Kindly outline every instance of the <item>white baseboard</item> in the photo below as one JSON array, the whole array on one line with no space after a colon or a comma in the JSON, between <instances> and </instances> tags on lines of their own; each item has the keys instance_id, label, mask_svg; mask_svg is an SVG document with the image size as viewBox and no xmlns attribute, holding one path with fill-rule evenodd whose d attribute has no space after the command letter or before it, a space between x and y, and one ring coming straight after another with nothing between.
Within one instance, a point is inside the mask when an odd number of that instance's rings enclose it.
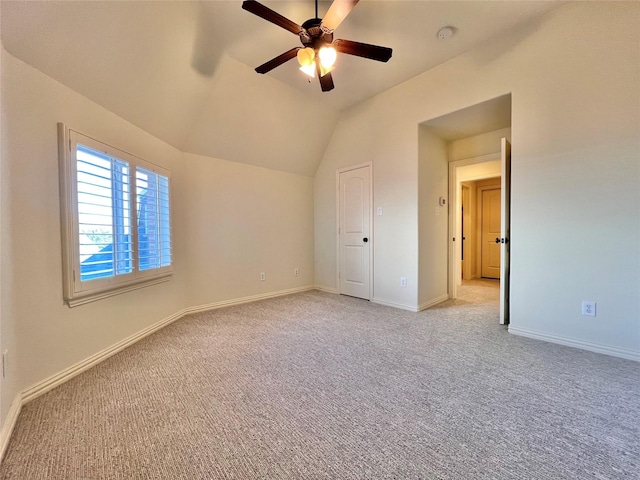
<instances>
[{"instance_id":1,"label":"white baseboard","mask_svg":"<svg viewBox=\"0 0 640 480\"><path fill-rule=\"evenodd\" d=\"M373 298L370 302L374 303L401 309L413 312L418 312L434 306L445 301L449 299L448 293L446 294L419 305L418 306L402 304L400 303L378 298Z\"/></svg>"},{"instance_id":2,"label":"white baseboard","mask_svg":"<svg viewBox=\"0 0 640 480\"><path fill-rule=\"evenodd\" d=\"M22 392L22 403L23 405L36 398L94 366L128 347L145 337L157 331L184 316L185 311L184 309L134 334L66 369L38 383Z\"/></svg>"},{"instance_id":3,"label":"white baseboard","mask_svg":"<svg viewBox=\"0 0 640 480\"><path fill-rule=\"evenodd\" d=\"M558 335L541 332L510 325L508 329L509 333L517 335L558 344L590 351L631 360L640 361L640 352L607 345L584 341Z\"/></svg>"},{"instance_id":4,"label":"white baseboard","mask_svg":"<svg viewBox=\"0 0 640 480\"><path fill-rule=\"evenodd\" d=\"M199 312L271 298L312 290L316 288L312 285L251 296L217 302L183 309L95 354L54 375L49 377L18 394L14 400L0 432L0 463L1 463L22 406L121 351L157 331L178 320L187 314Z\"/></svg>"},{"instance_id":5,"label":"white baseboard","mask_svg":"<svg viewBox=\"0 0 640 480\"><path fill-rule=\"evenodd\" d=\"M314 285L314 288L317 290L328 293L335 294L339 294L337 288L320 285Z\"/></svg>"},{"instance_id":6,"label":"white baseboard","mask_svg":"<svg viewBox=\"0 0 640 480\"><path fill-rule=\"evenodd\" d=\"M13 402L0 432L0 463L5 452L22 406L121 351L149 335L176 321L187 314L199 312L271 298L317 289L329 293L338 293L336 289L316 285L312 285L212 303L183 309L103 350L68 368L36 384L17 395ZM640 352L586 342L510 326L509 332L518 335L552 342L633 360L640 361ZM417 307L375 298L370 301L374 303L410 311L416 312L435 305L449 299L446 294Z\"/></svg>"},{"instance_id":7,"label":"white baseboard","mask_svg":"<svg viewBox=\"0 0 640 480\"><path fill-rule=\"evenodd\" d=\"M311 290L313 286L301 287L234 299L217 302L209 304L185 308L103 350L68 368L38 383L22 392L22 401L23 405L87 370L153 333L188 314L199 312L266 299Z\"/></svg>"},{"instance_id":8,"label":"white baseboard","mask_svg":"<svg viewBox=\"0 0 640 480\"><path fill-rule=\"evenodd\" d=\"M7 449L14 428L23 404L22 394L18 394L14 399L1 430L0 431L0 462L1 462Z\"/></svg>"},{"instance_id":9,"label":"white baseboard","mask_svg":"<svg viewBox=\"0 0 640 480\"><path fill-rule=\"evenodd\" d=\"M201 312L220 308L248 303L271 298L309 291L315 289L316 287L312 285L300 287L273 292L238 298L229 300L225 300L197 306L189 307L185 309L185 314L189 314Z\"/></svg>"},{"instance_id":10,"label":"white baseboard","mask_svg":"<svg viewBox=\"0 0 640 480\"><path fill-rule=\"evenodd\" d=\"M447 293L429 301L419 305L418 307L418 311L422 311L429 308L439 304L445 301L449 300L449 296Z\"/></svg>"},{"instance_id":11,"label":"white baseboard","mask_svg":"<svg viewBox=\"0 0 640 480\"><path fill-rule=\"evenodd\" d=\"M417 312L419 311L417 306L403 304L391 301L378 298L373 298L370 302L374 303L387 306L396 308L413 312Z\"/></svg>"}]
</instances>

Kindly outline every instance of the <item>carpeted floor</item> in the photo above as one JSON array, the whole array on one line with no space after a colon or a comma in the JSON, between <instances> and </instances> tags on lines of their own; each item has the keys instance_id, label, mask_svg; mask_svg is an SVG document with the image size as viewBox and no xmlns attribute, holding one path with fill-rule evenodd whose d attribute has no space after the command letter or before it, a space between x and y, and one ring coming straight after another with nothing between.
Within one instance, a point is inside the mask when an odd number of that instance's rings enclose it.
<instances>
[{"instance_id":1,"label":"carpeted floor","mask_svg":"<svg viewBox=\"0 0 640 480\"><path fill-rule=\"evenodd\" d=\"M499 324L494 283L480 282L462 288L462 297L418 314L315 291L193 315L176 322L25 406L20 416L0 471L0 479L464 479L640 479L640 364L511 335Z\"/></svg>"}]
</instances>

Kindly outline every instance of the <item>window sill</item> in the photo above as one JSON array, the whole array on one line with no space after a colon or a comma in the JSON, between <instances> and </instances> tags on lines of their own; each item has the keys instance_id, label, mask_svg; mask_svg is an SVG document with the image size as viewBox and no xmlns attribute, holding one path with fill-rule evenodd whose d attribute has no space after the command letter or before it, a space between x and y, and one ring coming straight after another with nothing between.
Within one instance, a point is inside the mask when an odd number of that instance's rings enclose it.
<instances>
[{"instance_id":1,"label":"window sill","mask_svg":"<svg viewBox=\"0 0 640 480\"><path fill-rule=\"evenodd\" d=\"M66 298L65 301L70 308L82 305L103 299L119 295L131 291L153 285L166 282L170 280L173 274L170 272L164 275L142 280L138 280L130 284L115 286L107 290L103 290L96 292L79 293L71 298Z\"/></svg>"}]
</instances>

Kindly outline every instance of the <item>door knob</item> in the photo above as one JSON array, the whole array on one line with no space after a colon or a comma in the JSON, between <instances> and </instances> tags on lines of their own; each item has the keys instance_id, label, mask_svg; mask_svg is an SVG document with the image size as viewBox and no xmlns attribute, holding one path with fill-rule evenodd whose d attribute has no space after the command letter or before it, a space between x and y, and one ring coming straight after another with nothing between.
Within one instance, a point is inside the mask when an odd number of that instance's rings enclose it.
<instances>
[{"instance_id":1,"label":"door knob","mask_svg":"<svg viewBox=\"0 0 640 480\"><path fill-rule=\"evenodd\" d=\"M499 244L500 242L500 238L496 238L495 241L495 243Z\"/></svg>"},{"instance_id":2,"label":"door knob","mask_svg":"<svg viewBox=\"0 0 640 480\"><path fill-rule=\"evenodd\" d=\"M366 236L364 239L363 237L363 242L366 243L368 242L368 238Z\"/></svg>"}]
</instances>

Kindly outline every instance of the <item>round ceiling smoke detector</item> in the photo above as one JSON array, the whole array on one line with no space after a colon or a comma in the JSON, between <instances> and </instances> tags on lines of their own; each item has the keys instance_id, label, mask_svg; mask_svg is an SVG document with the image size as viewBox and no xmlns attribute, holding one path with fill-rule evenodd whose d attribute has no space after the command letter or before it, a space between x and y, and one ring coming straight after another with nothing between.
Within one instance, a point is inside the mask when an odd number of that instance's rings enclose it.
<instances>
[{"instance_id":1,"label":"round ceiling smoke detector","mask_svg":"<svg viewBox=\"0 0 640 480\"><path fill-rule=\"evenodd\" d=\"M437 35L440 40L444 40L448 39L453 36L454 32L454 31L453 27L451 27L447 26L442 28L438 31Z\"/></svg>"}]
</instances>

